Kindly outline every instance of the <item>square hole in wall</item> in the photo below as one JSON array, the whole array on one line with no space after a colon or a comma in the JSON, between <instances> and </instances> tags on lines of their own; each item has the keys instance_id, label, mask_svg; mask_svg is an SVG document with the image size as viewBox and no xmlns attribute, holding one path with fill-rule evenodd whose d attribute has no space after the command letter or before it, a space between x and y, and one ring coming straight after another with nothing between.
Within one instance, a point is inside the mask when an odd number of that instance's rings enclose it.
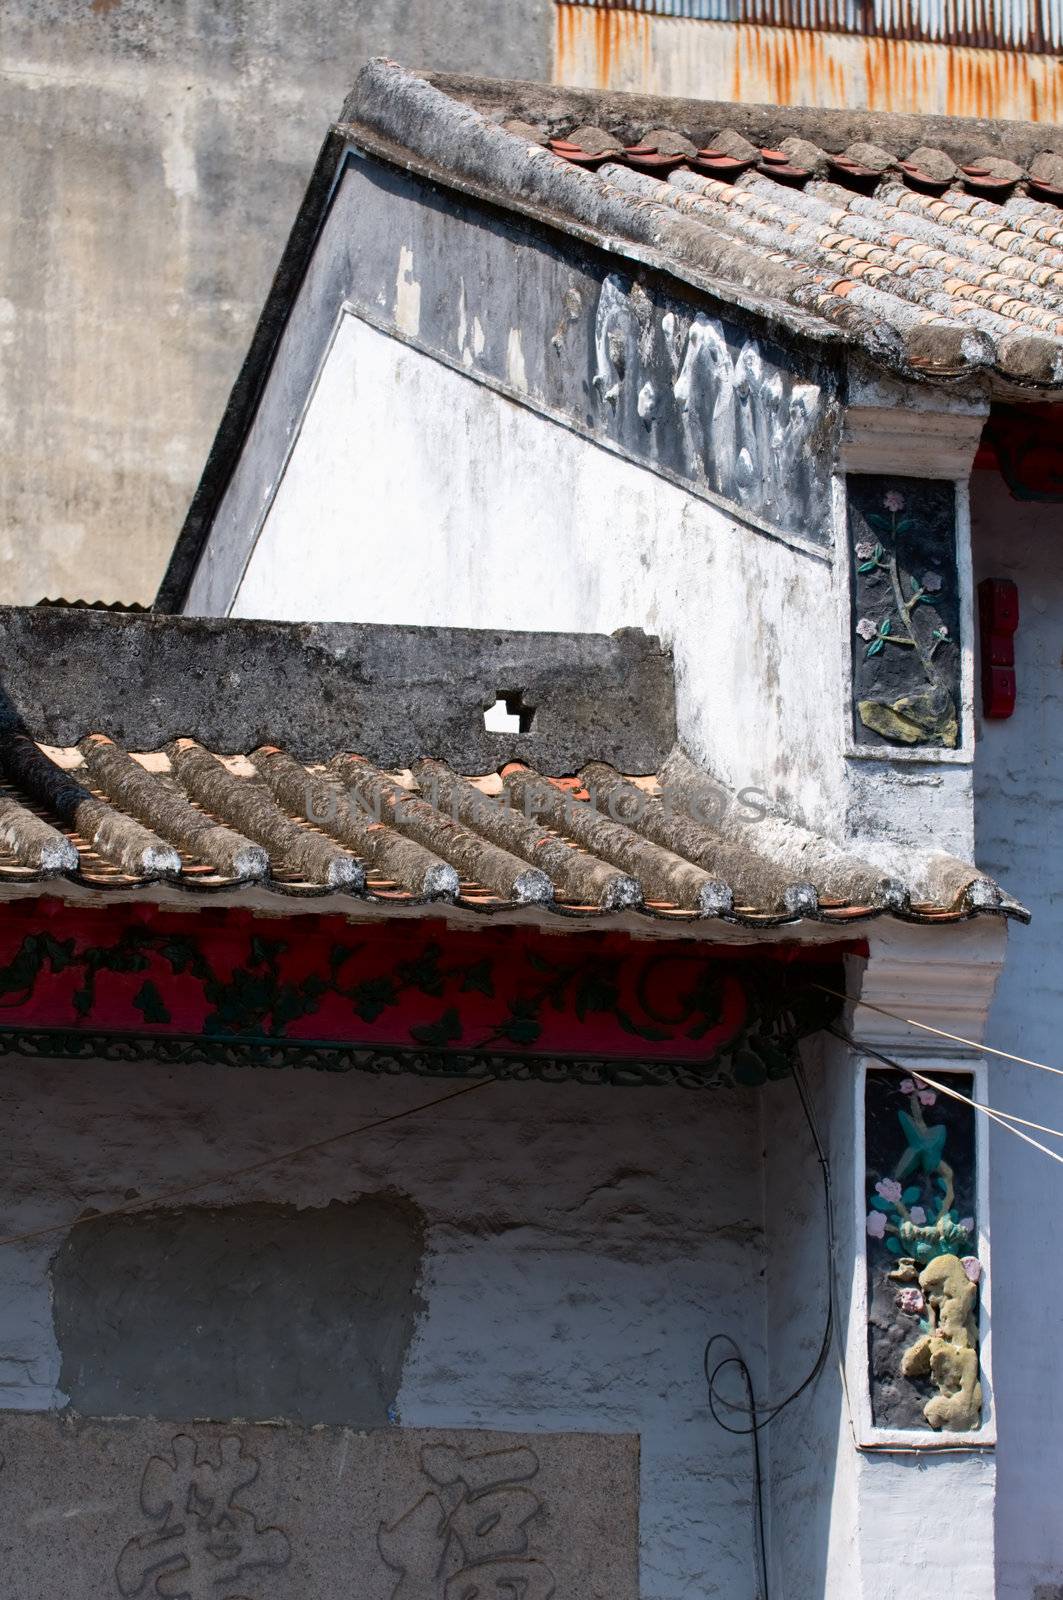
<instances>
[{"instance_id":1,"label":"square hole in wall","mask_svg":"<svg viewBox=\"0 0 1063 1600\"><path fill-rule=\"evenodd\" d=\"M487 732L527 734L532 731L536 708L525 703L523 689L506 690L498 689L495 704L484 709L484 727Z\"/></svg>"}]
</instances>

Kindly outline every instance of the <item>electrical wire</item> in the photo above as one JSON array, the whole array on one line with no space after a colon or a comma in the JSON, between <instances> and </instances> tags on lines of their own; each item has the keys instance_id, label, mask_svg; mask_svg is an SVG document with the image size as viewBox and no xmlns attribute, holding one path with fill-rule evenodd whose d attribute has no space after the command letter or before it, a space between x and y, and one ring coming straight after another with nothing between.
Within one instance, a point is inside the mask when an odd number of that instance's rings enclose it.
<instances>
[{"instance_id":1,"label":"electrical wire","mask_svg":"<svg viewBox=\"0 0 1063 1600\"><path fill-rule=\"evenodd\" d=\"M861 997L849 994L814 981L810 986L860 1008L865 1008L917 1029L968 1047L981 1054L989 1054L1011 1062L1024 1065L1063 1077L1063 1068L1053 1066L981 1043L902 1015Z\"/></svg>"},{"instance_id":2,"label":"electrical wire","mask_svg":"<svg viewBox=\"0 0 1063 1600\"><path fill-rule=\"evenodd\" d=\"M716 1375L727 1367L736 1366L745 1388L748 1414L752 1417L757 1410L752 1376L735 1340L728 1334L716 1334L711 1337L705 1347L703 1365L707 1383L711 1386ZM755 1541L762 1600L770 1600L764 1508L764 1486L758 1426L751 1429L754 1470L754 1519ZM730 1345L733 1354L718 1362L709 1378L709 1353L713 1345L719 1342Z\"/></svg>"},{"instance_id":3,"label":"electrical wire","mask_svg":"<svg viewBox=\"0 0 1063 1600\"><path fill-rule=\"evenodd\" d=\"M783 1399L763 1405L757 1405L751 1373L735 1340L727 1334L714 1334L707 1342L703 1356L703 1369L707 1386L709 1409L717 1425L731 1435L751 1437L753 1453L755 1522L758 1560L764 1600L770 1600L764 1517L764 1496L759 1434L817 1381L828 1361L836 1328L835 1281L836 1245L834 1227L831 1171L804 1076L799 1063L794 1064L792 1075L815 1149L822 1181L825 1218L827 1300L823 1333L816 1357L807 1375ZM737 1366L746 1391L746 1402L744 1406L719 1394L718 1381L723 1371ZM721 1407L729 1411L743 1412L748 1418L748 1426L734 1426L720 1414ZM731 1346L732 1353L711 1365L710 1356L713 1346L721 1341Z\"/></svg>"},{"instance_id":4,"label":"electrical wire","mask_svg":"<svg viewBox=\"0 0 1063 1600\"><path fill-rule=\"evenodd\" d=\"M901 1064L872 1047L861 1043L844 1031L834 1026L828 1026L827 1031L855 1050L911 1077L917 1077L931 1088L967 1105L1016 1137L1058 1163L1063 1164L1063 1156L1021 1131L1006 1119L1007 1115L973 1100L954 1089L928 1077L924 1071L914 1068L909 1064ZM1053 1129L1043 1129L1058 1137L1063 1137L1063 1133Z\"/></svg>"},{"instance_id":5,"label":"electrical wire","mask_svg":"<svg viewBox=\"0 0 1063 1600\"><path fill-rule=\"evenodd\" d=\"M180 1186L116 1207L85 1213L67 1221L0 1238L0 1248L22 1244L60 1233L68 1233L74 1228L117 1216L130 1215L197 1192L205 1188L256 1173L405 1119L489 1086L494 1080L484 1078L426 1102L303 1145L278 1152L242 1167L225 1170Z\"/></svg>"}]
</instances>

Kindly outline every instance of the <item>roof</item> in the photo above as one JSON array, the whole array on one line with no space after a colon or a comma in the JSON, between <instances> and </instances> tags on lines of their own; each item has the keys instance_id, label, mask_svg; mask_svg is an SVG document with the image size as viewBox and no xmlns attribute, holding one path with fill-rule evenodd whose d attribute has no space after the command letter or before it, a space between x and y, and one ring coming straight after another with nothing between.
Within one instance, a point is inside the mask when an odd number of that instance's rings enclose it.
<instances>
[{"instance_id":1,"label":"roof","mask_svg":"<svg viewBox=\"0 0 1063 1600\"><path fill-rule=\"evenodd\" d=\"M1051 399L1063 389L1063 130L1053 125L681 100L498 80L414 73L384 60L366 65L339 121L330 128L156 600L159 612L182 610L217 512L259 406L292 308L298 298L351 147L449 190L520 215L547 236L570 235L578 249L588 245L660 273L766 324L771 333L834 361L852 351L909 380L946 384L980 383L1013 399Z\"/></svg>"},{"instance_id":2,"label":"roof","mask_svg":"<svg viewBox=\"0 0 1063 1600\"><path fill-rule=\"evenodd\" d=\"M1041 392L1063 389L1063 149L1055 129L1004 123L992 137L986 123L938 118L855 118L839 113L713 106L618 95L603 96L422 77L379 60L364 68L344 114L354 136L374 136L518 209L536 208L556 223L652 252L658 263L808 336L850 346L910 379L982 379Z\"/></svg>"},{"instance_id":3,"label":"roof","mask_svg":"<svg viewBox=\"0 0 1063 1600\"><path fill-rule=\"evenodd\" d=\"M56 880L88 893L158 891L241 898L251 906L292 898L383 909L448 902L459 910L771 927L805 920L840 925L887 913L912 922L957 921L986 911L1025 918L1023 910L974 867L949 857L882 846L886 857L869 860L777 814L767 796L728 792L677 747L672 660L656 639L630 629L612 636L165 617L81 609L0 608L0 894L19 895ZM498 698L519 710L500 732L486 726Z\"/></svg>"},{"instance_id":4,"label":"roof","mask_svg":"<svg viewBox=\"0 0 1063 1600\"><path fill-rule=\"evenodd\" d=\"M387 773L360 756L339 751L329 762L305 765L277 746L265 746L244 757L223 757L184 737L161 751L132 754L99 732L74 747L49 750L16 729L0 739L0 891L62 879L89 891L130 890L165 884L201 896L247 888L289 898L346 897L386 908L444 902L479 913L528 909L592 919L624 913L684 924L715 920L748 927L773 927L806 919L843 926L887 913L917 923L955 922L985 911L1025 918L1025 912L975 869L943 856L908 862L890 873L779 817L734 812L729 798L677 750L655 779L630 779L604 762L588 762L577 777L548 778L519 763L477 780L463 778L444 762L412 754L408 770Z\"/></svg>"}]
</instances>

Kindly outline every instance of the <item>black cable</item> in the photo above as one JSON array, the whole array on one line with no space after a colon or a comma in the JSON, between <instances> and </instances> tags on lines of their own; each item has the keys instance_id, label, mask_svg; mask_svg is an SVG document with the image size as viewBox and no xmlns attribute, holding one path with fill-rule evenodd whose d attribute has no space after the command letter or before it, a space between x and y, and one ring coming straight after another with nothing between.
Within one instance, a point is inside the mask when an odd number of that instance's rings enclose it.
<instances>
[{"instance_id":1,"label":"black cable","mask_svg":"<svg viewBox=\"0 0 1063 1600\"><path fill-rule=\"evenodd\" d=\"M763 1485L759 1433L817 1381L826 1365L830 1352L836 1318L834 1279L836 1254L830 1165L819 1131L814 1110L800 1065L795 1063L792 1074L820 1167L824 1198L827 1280L827 1302L823 1333L813 1366L803 1380L781 1400L764 1406L757 1406L750 1370L735 1340L728 1335L715 1333L706 1343L703 1358L703 1367L708 1390L709 1409L717 1425L732 1435L752 1437L754 1462L755 1526L763 1600L770 1600L764 1518ZM721 1396L717 1387L720 1374L729 1367L737 1367L746 1389L746 1406L741 1407ZM733 1410L744 1410L749 1420L749 1426L737 1427L724 1420L717 1405ZM721 1341L729 1344L733 1352L710 1367L710 1352L714 1344Z\"/></svg>"},{"instance_id":2,"label":"black cable","mask_svg":"<svg viewBox=\"0 0 1063 1600\"><path fill-rule=\"evenodd\" d=\"M851 1035L835 1025L831 1024L825 1030L857 1052L873 1058L888 1067L906 1075L918 1077L917 1070L913 1071L910 1065L905 1065L883 1054L871 1046L856 1040Z\"/></svg>"},{"instance_id":3,"label":"black cable","mask_svg":"<svg viewBox=\"0 0 1063 1600\"><path fill-rule=\"evenodd\" d=\"M757 1410L751 1372L734 1339L727 1334L715 1334L707 1341L703 1358L703 1365L711 1397L713 1380L725 1367L737 1366L745 1388L748 1414L752 1417ZM754 1514L755 1540L761 1587L761 1600L770 1600L764 1509L763 1477L759 1438L759 1426L748 1430L727 1430L752 1433L754 1473ZM716 1342L728 1343L734 1353L719 1362L709 1377L709 1352Z\"/></svg>"}]
</instances>

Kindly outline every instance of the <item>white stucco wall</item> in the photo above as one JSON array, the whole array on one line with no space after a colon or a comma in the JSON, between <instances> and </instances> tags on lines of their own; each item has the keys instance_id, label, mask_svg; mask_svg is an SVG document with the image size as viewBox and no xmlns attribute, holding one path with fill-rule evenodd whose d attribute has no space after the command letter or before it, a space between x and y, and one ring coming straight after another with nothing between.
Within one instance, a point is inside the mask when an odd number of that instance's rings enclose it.
<instances>
[{"instance_id":1,"label":"white stucco wall","mask_svg":"<svg viewBox=\"0 0 1063 1600\"><path fill-rule=\"evenodd\" d=\"M1063 720L1061 508L1015 502L995 473L975 472L972 481L972 522L976 577L1012 578L1018 584L1021 621L1015 638L1018 703L1011 720L983 723L977 754L975 821L979 859L1034 911L1030 929L1015 929L990 1019L988 1044L1063 1067L1063 970L1058 956L1063 939L1063 858L1059 846L1058 819L1063 796ZM1063 1357L1055 1331L1063 1322L1063 1282L1053 1262L1063 1177L1060 1167L1005 1133L994 1131L991 1142L994 1267L995 1375L999 1430L997 1524L999 1600L1053 1600L1063 1592L1063 1523L1059 1509L1059 1485L1063 1472ZM1022 1066L992 1062L993 1099L1005 1109L1052 1126L1063 1126L1061 1080Z\"/></svg>"},{"instance_id":2,"label":"white stucco wall","mask_svg":"<svg viewBox=\"0 0 1063 1600\"><path fill-rule=\"evenodd\" d=\"M428 1304L408 1356L397 1407L404 1425L640 1432L642 1444L643 1594L646 1600L747 1600L753 1589L749 1445L719 1431L708 1416L701 1363L705 1338L717 1329L737 1336L762 1381L764 1310L759 1107L756 1095L653 1090L602 1090L501 1084L292 1164L195 1197L198 1205L272 1200L312 1207L366 1193L398 1190L426 1213L429 1240L420 1292ZM156 1192L436 1097L439 1084L293 1072L10 1062L0 1079L0 1121L13 1141L0 1177L0 1208L5 1232L19 1232ZM48 1285L53 1239L0 1252L0 1407L31 1410L63 1404Z\"/></svg>"},{"instance_id":3,"label":"white stucco wall","mask_svg":"<svg viewBox=\"0 0 1063 1600\"><path fill-rule=\"evenodd\" d=\"M348 315L342 320L287 469L237 593L234 615L299 620L350 620L606 632L633 625L658 635L675 650L680 730L688 748L733 787L760 786L791 812L828 826L843 815L841 648L832 570L826 562L739 525L710 504Z\"/></svg>"}]
</instances>

